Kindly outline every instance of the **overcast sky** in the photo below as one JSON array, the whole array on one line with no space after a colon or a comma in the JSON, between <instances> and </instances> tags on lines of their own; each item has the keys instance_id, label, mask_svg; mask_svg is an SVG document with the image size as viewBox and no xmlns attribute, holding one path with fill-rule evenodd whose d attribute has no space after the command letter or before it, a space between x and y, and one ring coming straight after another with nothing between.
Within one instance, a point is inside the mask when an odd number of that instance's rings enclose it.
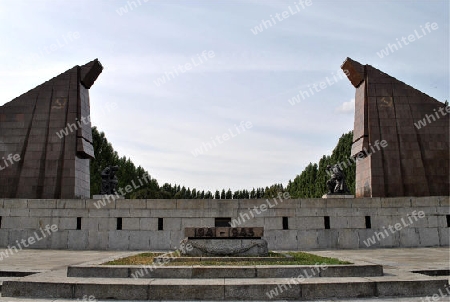
<instances>
[{"instance_id":1,"label":"overcast sky","mask_svg":"<svg viewBox=\"0 0 450 302\"><path fill-rule=\"evenodd\" d=\"M323 154L330 154L342 134L353 129L354 109L353 102L355 90L339 68L347 57L371 65L441 101L449 99L449 0L412 1L324 0L299 1L269 0L158 1L152 0L75 0L71 1L29 0L0 0L0 105L5 103L74 66L82 65L97 57L105 68L90 91L92 123L104 132L118 153L131 158L135 164L143 166L161 184L168 182L206 190L229 188L236 190L287 182L301 172L309 162L317 162Z\"/></svg>"}]
</instances>

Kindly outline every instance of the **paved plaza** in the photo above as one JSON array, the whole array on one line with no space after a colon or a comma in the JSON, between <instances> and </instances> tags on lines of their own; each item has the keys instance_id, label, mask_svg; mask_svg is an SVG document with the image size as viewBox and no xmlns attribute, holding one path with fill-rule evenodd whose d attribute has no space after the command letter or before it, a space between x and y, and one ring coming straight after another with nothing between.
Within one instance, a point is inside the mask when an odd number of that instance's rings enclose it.
<instances>
[{"instance_id":1,"label":"paved plaza","mask_svg":"<svg viewBox=\"0 0 450 302\"><path fill-rule=\"evenodd\" d=\"M383 249L361 250L331 250L313 251L313 253L320 255L333 257L354 262L358 262L363 261L375 264L380 264L384 266L385 275L399 275L413 271L430 270L449 270L450 249L446 248L412 248L410 249ZM106 261L110 259L117 258L139 253L139 252L103 251L77 251L55 250L24 250L0 261L1 272L54 272L56 277L58 273L64 274L68 266L90 262ZM316 301L360 301L373 302L378 301L389 302L393 301L400 302L443 301L445 302L450 301L450 297L437 293L435 300L424 297L388 298L351 299L313 300ZM78 300L55 299L17 298L1 297L0 301L3 302L9 301L13 302L28 301L49 302L62 301L76 301ZM10 280L18 277L2 277L0 280ZM106 300L92 300L90 301L104 301Z\"/></svg>"}]
</instances>

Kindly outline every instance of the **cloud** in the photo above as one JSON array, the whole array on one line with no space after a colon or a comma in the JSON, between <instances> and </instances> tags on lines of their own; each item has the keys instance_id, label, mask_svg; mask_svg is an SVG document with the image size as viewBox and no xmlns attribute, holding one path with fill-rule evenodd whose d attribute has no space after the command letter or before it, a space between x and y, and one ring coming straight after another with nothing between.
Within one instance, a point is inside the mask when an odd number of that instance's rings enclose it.
<instances>
[{"instance_id":1,"label":"cloud","mask_svg":"<svg viewBox=\"0 0 450 302\"><path fill-rule=\"evenodd\" d=\"M355 99L353 99L347 102L342 103L339 107L336 108L336 110L338 113L347 114L351 114L354 112L355 104Z\"/></svg>"}]
</instances>

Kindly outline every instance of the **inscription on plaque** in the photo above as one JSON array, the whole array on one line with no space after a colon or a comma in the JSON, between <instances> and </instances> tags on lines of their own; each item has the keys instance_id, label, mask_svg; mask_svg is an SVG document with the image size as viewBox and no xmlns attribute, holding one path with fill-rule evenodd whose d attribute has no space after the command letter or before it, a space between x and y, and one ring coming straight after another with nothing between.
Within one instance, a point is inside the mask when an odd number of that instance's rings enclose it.
<instances>
[{"instance_id":1,"label":"inscription on plaque","mask_svg":"<svg viewBox=\"0 0 450 302\"><path fill-rule=\"evenodd\" d=\"M190 227L185 229L185 237L192 238L261 238L263 235L263 227L239 227L235 228L229 227Z\"/></svg>"},{"instance_id":2,"label":"inscription on plaque","mask_svg":"<svg viewBox=\"0 0 450 302\"><path fill-rule=\"evenodd\" d=\"M230 228L230 237L254 237L254 235L253 228L239 228L241 229L236 228L232 228L231 230Z\"/></svg>"},{"instance_id":3,"label":"inscription on plaque","mask_svg":"<svg viewBox=\"0 0 450 302\"><path fill-rule=\"evenodd\" d=\"M198 228L196 229L195 230L195 237L199 238L204 237L215 237L215 231L214 233L213 228Z\"/></svg>"}]
</instances>

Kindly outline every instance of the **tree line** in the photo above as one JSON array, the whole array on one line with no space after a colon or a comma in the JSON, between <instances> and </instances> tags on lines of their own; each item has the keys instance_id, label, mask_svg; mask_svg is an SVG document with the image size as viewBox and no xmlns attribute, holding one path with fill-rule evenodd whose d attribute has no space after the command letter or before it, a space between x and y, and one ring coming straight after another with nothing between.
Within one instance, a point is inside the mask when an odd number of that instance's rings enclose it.
<instances>
[{"instance_id":1,"label":"tree line","mask_svg":"<svg viewBox=\"0 0 450 302\"><path fill-rule=\"evenodd\" d=\"M165 183L160 186L157 180L152 178L148 172L141 166L136 167L130 158L124 156L120 157L106 137L104 133L93 127L93 145L96 158L90 161L91 195L99 194L101 186L101 171L110 164L120 166L117 175L119 181L118 188L124 188L133 183L137 184L133 191L125 194L125 198L138 199L249 199L272 198L277 197L279 192L288 192L292 198L307 198L320 197L327 192L326 182L329 178L326 172L326 166L346 161L350 155L353 133L349 132L341 137L331 156L323 156L317 164L310 163L300 175L289 181L286 187L279 183L270 186L232 191L231 189L218 189L213 192L186 187L179 184L173 184ZM355 166L347 166L344 170L349 188L354 194ZM148 178L146 182L137 182L144 177Z\"/></svg>"},{"instance_id":2,"label":"tree line","mask_svg":"<svg viewBox=\"0 0 450 302\"><path fill-rule=\"evenodd\" d=\"M329 164L331 166L337 164L342 168L346 177L346 183L351 193L354 194L355 190L355 177L356 167L353 161L350 160L351 148L353 137L353 130L347 133L342 135L332 153L331 156L325 155L324 154L318 163L309 163L301 173L302 174L296 176L293 181L289 180L286 190L290 193L291 198L318 198L327 193L328 189L326 183L330 178L326 169Z\"/></svg>"}]
</instances>

